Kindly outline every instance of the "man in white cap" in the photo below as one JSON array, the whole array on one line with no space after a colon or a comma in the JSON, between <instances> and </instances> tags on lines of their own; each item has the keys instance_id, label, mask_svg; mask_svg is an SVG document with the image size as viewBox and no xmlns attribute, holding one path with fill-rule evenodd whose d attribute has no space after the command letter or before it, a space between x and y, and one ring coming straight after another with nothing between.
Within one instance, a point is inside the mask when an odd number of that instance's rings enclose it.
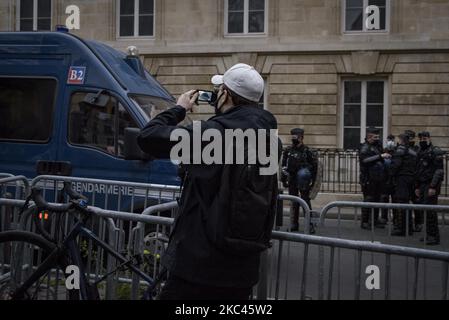
<instances>
[{"instance_id":1,"label":"man in white cap","mask_svg":"<svg viewBox=\"0 0 449 320\"><path fill-rule=\"evenodd\" d=\"M162 264L168 272L169 276L160 295L160 300L242 300L250 298L252 287L258 282L259 275L260 253L269 247L278 193L277 184L277 174L264 176L256 168L261 165L219 164L207 165L203 163L199 165L184 164L187 172L179 205L179 212L174 225L167 250L162 258ZM264 80L253 67L243 64L238 64L231 68L222 76L216 76L213 80L218 89L218 96L215 105L217 115L207 121L201 121L201 130L216 129L224 136L225 130L261 130L268 131L277 129L277 122L272 114L258 107L258 103L264 91ZM177 106L156 116L141 132L138 141L142 150L157 158L169 158L171 149L177 144L169 139L174 130L181 129L178 125L193 107L198 95L197 91L189 91L179 98ZM193 126L184 128L190 135L191 139L195 138Z\"/></svg>"}]
</instances>

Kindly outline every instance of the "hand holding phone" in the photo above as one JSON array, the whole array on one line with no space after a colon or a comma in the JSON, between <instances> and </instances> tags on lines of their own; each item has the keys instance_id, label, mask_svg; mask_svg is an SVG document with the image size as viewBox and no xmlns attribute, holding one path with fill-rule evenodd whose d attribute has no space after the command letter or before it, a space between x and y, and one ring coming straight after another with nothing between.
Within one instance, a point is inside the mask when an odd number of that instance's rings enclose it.
<instances>
[{"instance_id":1,"label":"hand holding phone","mask_svg":"<svg viewBox=\"0 0 449 320\"><path fill-rule=\"evenodd\" d=\"M185 93L180 96L177 102L177 105L182 107L188 111L192 111L193 109L193 107L196 102L198 98L198 91L194 90L192 90Z\"/></svg>"}]
</instances>

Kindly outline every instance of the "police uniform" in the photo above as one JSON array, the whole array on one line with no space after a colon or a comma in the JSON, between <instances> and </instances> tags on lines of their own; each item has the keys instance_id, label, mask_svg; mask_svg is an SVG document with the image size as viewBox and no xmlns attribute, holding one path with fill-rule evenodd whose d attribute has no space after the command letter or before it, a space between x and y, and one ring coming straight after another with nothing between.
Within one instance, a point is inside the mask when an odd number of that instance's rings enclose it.
<instances>
[{"instance_id":1,"label":"police uniform","mask_svg":"<svg viewBox=\"0 0 449 320\"><path fill-rule=\"evenodd\" d=\"M289 194L293 196L298 196L299 192L301 197L308 205L310 209L312 209L310 196L310 192L317 175L318 162L318 158L315 152L311 151L306 145L294 145L287 147L284 151L282 159L283 175L282 179L285 187L288 180L288 184ZM291 224L292 230L299 230L299 203L293 203L292 207ZM304 130L300 129L295 129L291 131L292 135L304 136Z\"/></svg>"},{"instance_id":2,"label":"police uniform","mask_svg":"<svg viewBox=\"0 0 449 320\"><path fill-rule=\"evenodd\" d=\"M418 204L431 205L437 205L442 182L444 178L444 164L443 159L444 153L440 148L436 147L430 143L426 146L422 145L418 153L416 183L415 187L420 193L418 200ZM428 210L426 222L428 240L428 244L439 244L440 238L438 224L438 216L436 212ZM430 132L422 132L419 137L426 137L430 138ZM429 196L429 189L435 189L437 193L433 196Z\"/></svg>"},{"instance_id":3,"label":"police uniform","mask_svg":"<svg viewBox=\"0 0 449 320\"><path fill-rule=\"evenodd\" d=\"M391 165L391 159L385 159L384 162L385 168L387 172L387 179L383 188L382 187L381 203L389 203L393 201L394 193L394 186L391 177L388 173L388 171ZM396 150L395 136L391 135L387 139L387 145L385 149L384 148L384 153L390 154L391 158ZM386 224L388 220L388 209L382 209L382 223Z\"/></svg>"},{"instance_id":4,"label":"police uniform","mask_svg":"<svg viewBox=\"0 0 449 320\"><path fill-rule=\"evenodd\" d=\"M414 231L417 232L421 232L422 228L423 220L423 212L418 210L413 210L414 218ZM420 148L419 147L413 140L415 140L416 136L416 132L411 130L407 130L403 133L408 136L409 140L409 148L415 152L417 155L418 153ZM414 191L411 196L411 202L414 204L418 204L418 198L415 193Z\"/></svg>"},{"instance_id":5,"label":"police uniform","mask_svg":"<svg viewBox=\"0 0 449 320\"><path fill-rule=\"evenodd\" d=\"M395 203L399 203L408 204L412 201L414 192L414 185L416 169L417 154L411 149L408 141L409 139L407 135L403 134L400 137L404 143L398 146L397 150L393 153L392 162L390 168L390 174L394 184L395 191L393 199ZM395 228L391 235L400 236L405 236L407 227L407 220L408 222L408 228L409 234L413 234L413 224L411 212L410 210L395 210Z\"/></svg>"},{"instance_id":6,"label":"police uniform","mask_svg":"<svg viewBox=\"0 0 449 320\"><path fill-rule=\"evenodd\" d=\"M371 144L367 141L361 146L359 155L360 165L360 182L364 198L364 202L381 202L382 196L384 193L384 185L388 175L386 169L384 161L382 157L383 149L381 143L379 142ZM370 208L362 208L362 216L361 227L365 230L370 228L369 222L372 212ZM380 226L378 222L379 209L374 209L374 223L376 226ZM367 130L367 134L380 134L378 129L371 128Z\"/></svg>"}]
</instances>

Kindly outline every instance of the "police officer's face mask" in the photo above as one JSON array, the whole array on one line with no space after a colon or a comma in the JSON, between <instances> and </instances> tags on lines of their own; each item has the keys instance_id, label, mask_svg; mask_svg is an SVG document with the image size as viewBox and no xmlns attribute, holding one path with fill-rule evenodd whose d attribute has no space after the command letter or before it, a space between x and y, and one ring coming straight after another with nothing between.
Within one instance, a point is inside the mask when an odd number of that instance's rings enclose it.
<instances>
[{"instance_id":1,"label":"police officer's face mask","mask_svg":"<svg viewBox=\"0 0 449 320\"><path fill-rule=\"evenodd\" d=\"M420 147L423 149L427 149L428 148L430 144L429 141L421 141L420 143Z\"/></svg>"},{"instance_id":2,"label":"police officer's face mask","mask_svg":"<svg viewBox=\"0 0 449 320\"><path fill-rule=\"evenodd\" d=\"M389 150L393 150L395 149L397 145L395 141L388 141L386 147Z\"/></svg>"}]
</instances>

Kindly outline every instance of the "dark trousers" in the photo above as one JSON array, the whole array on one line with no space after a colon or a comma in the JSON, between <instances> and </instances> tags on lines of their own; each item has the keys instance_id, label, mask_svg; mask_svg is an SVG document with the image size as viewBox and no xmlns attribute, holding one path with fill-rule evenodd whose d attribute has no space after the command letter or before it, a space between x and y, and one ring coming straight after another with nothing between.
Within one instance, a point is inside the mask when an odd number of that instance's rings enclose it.
<instances>
[{"instance_id":1,"label":"dark trousers","mask_svg":"<svg viewBox=\"0 0 449 320\"><path fill-rule=\"evenodd\" d=\"M424 224L424 215L423 211L418 210L414 210L414 222L415 226L421 225ZM414 204L420 204L420 199L416 196L415 191L413 195L412 202Z\"/></svg>"},{"instance_id":2,"label":"dark trousers","mask_svg":"<svg viewBox=\"0 0 449 320\"><path fill-rule=\"evenodd\" d=\"M310 196L310 189L306 190L299 190L298 185L297 187L296 181L289 181L289 195L296 196L300 195L301 199L303 199L307 204L310 210L312 210L312 208ZM291 225L296 227L299 223L299 204L293 201L291 209L292 210L291 215Z\"/></svg>"},{"instance_id":3,"label":"dark trousers","mask_svg":"<svg viewBox=\"0 0 449 320\"><path fill-rule=\"evenodd\" d=\"M400 204L408 204L412 201L414 192L414 178L410 176L400 176L396 178L394 202ZM395 228L399 230L405 234L407 227L407 221L408 223L408 229L410 234L413 229L412 210L394 210L395 220Z\"/></svg>"},{"instance_id":4,"label":"dark trousers","mask_svg":"<svg viewBox=\"0 0 449 320\"><path fill-rule=\"evenodd\" d=\"M438 240L440 236L439 234L438 221L438 214L434 211L426 211L426 231L428 236L436 237ZM424 183L419 186L420 193L420 197L418 199L418 204L429 205L438 205L438 193L434 196L429 196L429 192L430 184L428 183ZM425 213L421 212L422 216Z\"/></svg>"},{"instance_id":5,"label":"dark trousers","mask_svg":"<svg viewBox=\"0 0 449 320\"><path fill-rule=\"evenodd\" d=\"M387 183L383 189L383 191L381 197L381 201L379 202L386 203L391 203L393 202L394 194L394 186L391 184L393 183ZM386 221L388 221L388 209L382 209L381 212L381 218Z\"/></svg>"},{"instance_id":6,"label":"dark trousers","mask_svg":"<svg viewBox=\"0 0 449 320\"><path fill-rule=\"evenodd\" d=\"M371 181L361 185L362 189L364 202L378 203L381 202L383 191L384 186L384 182L380 181ZM362 223L368 223L371 219L372 215L374 215L374 223L376 224L378 220L379 214L379 209L362 208Z\"/></svg>"},{"instance_id":7,"label":"dark trousers","mask_svg":"<svg viewBox=\"0 0 449 320\"><path fill-rule=\"evenodd\" d=\"M216 300L224 301L228 300L241 301L249 300L252 292L252 288L247 288L243 289L239 288L222 288L191 283L180 278L172 276L169 277L164 286L159 297L160 300L165 300L174 301L178 300L197 301L218 301Z\"/></svg>"}]
</instances>

